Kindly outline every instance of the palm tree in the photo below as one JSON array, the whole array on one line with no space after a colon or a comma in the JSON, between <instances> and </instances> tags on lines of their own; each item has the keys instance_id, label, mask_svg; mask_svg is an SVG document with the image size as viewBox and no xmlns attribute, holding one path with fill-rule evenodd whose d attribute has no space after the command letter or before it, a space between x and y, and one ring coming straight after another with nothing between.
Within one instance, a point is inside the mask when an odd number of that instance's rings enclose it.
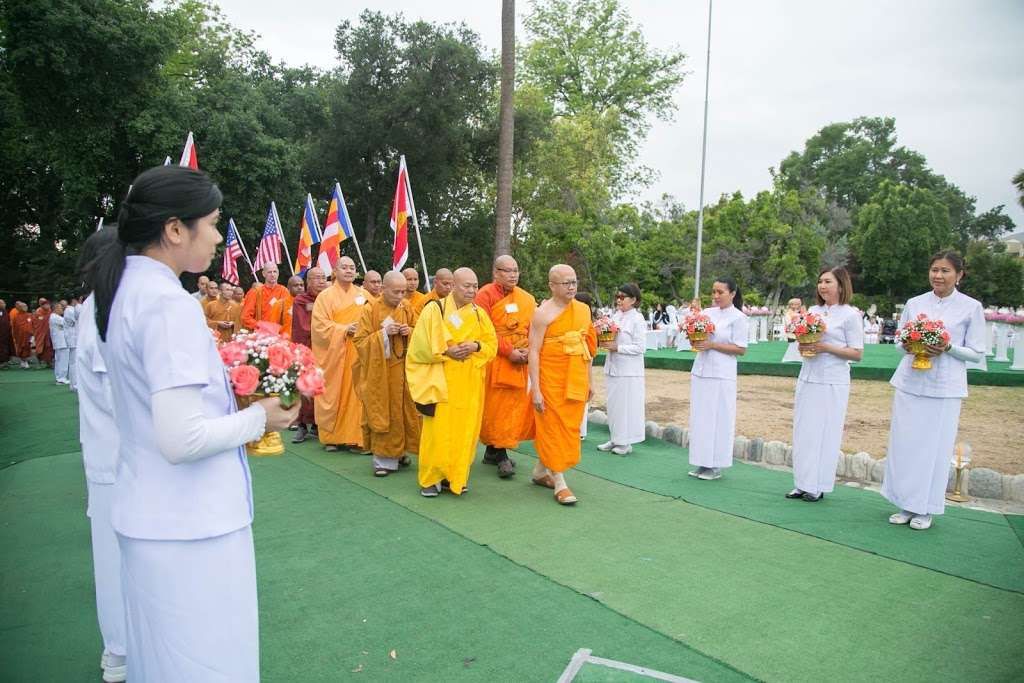
<instances>
[{"instance_id":1,"label":"palm tree","mask_svg":"<svg viewBox=\"0 0 1024 683\"><path fill-rule=\"evenodd\" d=\"M1019 196L1018 200L1022 207L1024 207L1024 170L1022 170L1011 180L1018 190Z\"/></svg>"},{"instance_id":2,"label":"palm tree","mask_svg":"<svg viewBox=\"0 0 1024 683\"><path fill-rule=\"evenodd\" d=\"M502 0L502 27L501 74L499 124L499 138L496 209L496 222L494 248L495 256L510 254L511 248L511 208L513 155L515 66L515 0Z\"/></svg>"}]
</instances>

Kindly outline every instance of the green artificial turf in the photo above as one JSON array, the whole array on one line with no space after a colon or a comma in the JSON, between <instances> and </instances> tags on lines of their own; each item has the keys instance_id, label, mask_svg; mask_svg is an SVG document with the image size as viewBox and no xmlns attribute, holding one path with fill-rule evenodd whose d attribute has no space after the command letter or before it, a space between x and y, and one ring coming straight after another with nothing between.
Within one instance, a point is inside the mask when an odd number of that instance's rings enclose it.
<instances>
[{"instance_id":1,"label":"green artificial turf","mask_svg":"<svg viewBox=\"0 0 1024 683\"><path fill-rule=\"evenodd\" d=\"M0 469L27 459L78 451L80 447L78 436L78 410L75 395L65 386L55 386L53 371L45 369L31 370L7 369L0 372L0 405L6 408L0 411Z\"/></svg>"}]
</instances>

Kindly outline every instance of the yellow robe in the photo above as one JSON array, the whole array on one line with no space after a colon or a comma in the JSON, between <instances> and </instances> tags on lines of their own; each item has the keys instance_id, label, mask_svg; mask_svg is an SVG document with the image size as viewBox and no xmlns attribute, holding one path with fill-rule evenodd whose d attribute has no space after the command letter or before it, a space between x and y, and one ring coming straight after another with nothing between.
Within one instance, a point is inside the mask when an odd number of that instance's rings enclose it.
<instances>
[{"instance_id":1,"label":"yellow robe","mask_svg":"<svg viewBox=\"0 0 1024 683\"><path fill-rule=\"evenodd\" d=\"M208 326L217 333L221 342L227 342L241 329L241 306L232 301L224 302L219 299L205 304L204 309ZM223 329L217 324L225 321L234 323L231 328Z\"/></svg>"},{"instance_id":2,"label":"yellow robe","mask_svg":"<svg viewBox=\"0 0 1024 683\"><path fill-rule=\"evenodd\" d=\"M413 293L407 296L406 300L410 305L413 312L418 316L422 311L424 306L428 300L428 296L418 291L414 291Z\"/></svg>"},{"instance_id":3,"label":"yellow robe","mask_svg":"<svg viewBox=\"0 0 1024 683\"><path fill-rule=\"evenodd\" d=\"M423 418L419 454L419 485L424 488L435 485L447 478L453 493L460 494L467 483L480 429L483 407L486 366L496 356L497 340L490 318L471 303L457 310L453 296L449 295L444 301L444 315L438 305L425 306L414 330L406 360L406 368L410 392L415 402L436 404L435 416ZM448 347L466 341L478 341L481 348L461 362L443 355Z\"/></svg>"},{"instance_id":4,"label":"yellow robe","mask_svg":"<svg viewBox=\"0 0 1024 683\"><path fill-rule=\"evenodd\" d=\"M539 382L545 409L543 413L535 412L535 448L543 465L555 473L563 472L575 466L580 460L580 427L589 391L589 374L592 357L596 350L596 333L592 324L590 308L583 303L573 300L547 328L540 353Z\"/></svg>"},{"instance_id":5,"label":"yellow robe","mask_svg":"<svg viewBox=\"0 0 1024 683\"><path fill-rule=\"evenodd\" d=\"M320 441L324 444L362 446L362 405L355 391L354 366L358 357L351 336L346 334L345 327L359 320L367 298L363 289L354 284L345 292L337 281L318 295L314 304L311 326L312 350L317 363L324 371L325 393L315 398L314 406Z\"/></svg>"},{"instance_id":6,"label":"yellow robe","mask_svg":"<svg viewBox=\"0 0 1024 683\"><path fill-rule=\"evenodd\" d=\"M352 339L359 357L357 392L363 404L362 432L364 447L378 457L398 458L407 453L418 452L420 432L420 419L410 396L405 373L405 361L409 338L401 335L383 335L382 324L388 317L395 323L414 327L415 317L407 301L402 301L394 309L381 299L363 307L358 330Z\"/></svg>"}]
</instances>

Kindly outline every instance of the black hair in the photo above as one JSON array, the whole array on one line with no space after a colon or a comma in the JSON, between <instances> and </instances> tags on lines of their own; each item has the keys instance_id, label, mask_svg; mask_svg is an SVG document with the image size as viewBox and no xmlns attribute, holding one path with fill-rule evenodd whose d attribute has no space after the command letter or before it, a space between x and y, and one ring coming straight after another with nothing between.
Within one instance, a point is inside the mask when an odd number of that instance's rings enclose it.
<instances>
[{"instance_id":1,"label":"black hair","mask_svg":"<svg viewBox=\"0 0 1024 683\"><path fill-rule=\"evenodd\" d=\"M742 310L743 306L743 300L741 291L734 279L727 277L717 277L714 281L725 285L730 292L734 293L733 304L735 308Z\"/></svg>"},{"instance_id":2,"label":"black hair","mask_svg":"<svg viewBox=\"0 0 1024 683\"><path fill-rule=\"evenodd\" d=\"M117 239L118 227L116 223L109 223L88 237L80 250L77 266L78 275L86 297L94 288L96 284L92 282L98 260L114 243Z\"/></svg>"},{"instance_id":3,"label":"black hair","mask_svg":"<svg viewBox=\"0 0 1024 683\"><path fill-rule=\"evenodd\" d=\"M964 273L964 259L958 252L951 250L945 250L937 253L932 256L929 262L929 267L939 260L947 260L953 265L954 269L957 273Z\"/></svg>"},{"instance_id":4,"label":"black hair","mask_svg":"<svg viewBox=\"0 0 1024 683\"><path fill-rule=\"evenodd\" d=\"M618 287L617 292L624 294L629 297L634 298L638 304L642 296L639 287L635 284L629 282Z\"/></svg>"},{"instance_id":5,"label":"black hair","mask_svg":"<svg viewBox=\"0 0 1024 683\"><path fill-rule=\"evenodd\" d=\"M195 220L209 214L220 206L223 198L219 189L205 173L182 166L159 166L145 171L136 177L118 215L117 240L111 242L99 256L93 259L85 280L91 283L95 298L97 327L101 339L105 341L113 301L125 268L127 255L141 252L144 248L161 241L167 221L177 218L191 229L195 228Z\"/></svg>"}]
</instances>

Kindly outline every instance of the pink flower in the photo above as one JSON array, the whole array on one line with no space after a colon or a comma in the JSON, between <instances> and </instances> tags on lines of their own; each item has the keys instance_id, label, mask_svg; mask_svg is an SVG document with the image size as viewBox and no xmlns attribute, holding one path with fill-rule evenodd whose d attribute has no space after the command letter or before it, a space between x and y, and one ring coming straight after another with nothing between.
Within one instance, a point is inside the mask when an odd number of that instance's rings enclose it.
<instances>
[{"instance_id":1,"label":"pink flower","mask_svg":"<svg viewBox=\"0 0 1024 683\"><path fill-rule=\"evenodd\" d=\"M909 338L913 341L920 341L922 336L920 332L916 330L912 330L910 333Z\"/></svg>"},{"instance_id":2,"label":"pink flower","mask_svg":"<svg viewBox=\"0 0 1024 683\"><path fill-rule=\"evenodd\" d=\"M255 392L260 383L260 374L258 369L250 365L240 365L229 369L229 375L236 394L240 396L248 396Z\"/></svg>"},{"instance_id":3,"label":"pink flower","mask_svg":"<svg viewBox=\"0 0 1024 683\"><path fill-rule=\"evenodd\" d=\"M244 344L237 342L229 342L220 346L218 350L224 364L229 367L238 364L245 364L248 360L248 354Z\"/></svg>"},{"instance_id":4,"label":"pink flower","mask_svg":"<svg viewBox=\"0 0 1024 683\"><path fill-rule=\"evenodd\" d=\"M296 387L303 396L312 397L320 395L324 392L325 387L322 374L315 368L311 367L307 367L299 373L296 382Z\"/></svg>"},{"instance_id":5,"label":"pink flower","mask_svg":"<svg viewBox=\"0 0 1024 683\"><path fill-rule=\"evenodd\" d=\"M257 323L255 331L276 336L280 335L281 325L267 321L261 321Z\"/></svg>"},{"instance_id":6,"label":"pink flower","mask_svg":"<svg viewBox=\"0 0 1024 683\"><path fill-rule=\"evenodd\" d=\"M291 351L294 357L295 361L299 363L303 368L315 365L315 359L310 348L301 343L292 343L291 347Z\"/></svg>"},{"instance_id":7,"label":"pink flower","mask_svg":"<svg viewBox=\"0 0 1024 683\"><path fill-rule=\"evenodd\" d=\"M271 373L277 375L281 375L285 373L291 365L293 361L293 357L289 348L283 344L274 344L268 348L267 353L268 368Z\"/></svg>"}]
</instances>

